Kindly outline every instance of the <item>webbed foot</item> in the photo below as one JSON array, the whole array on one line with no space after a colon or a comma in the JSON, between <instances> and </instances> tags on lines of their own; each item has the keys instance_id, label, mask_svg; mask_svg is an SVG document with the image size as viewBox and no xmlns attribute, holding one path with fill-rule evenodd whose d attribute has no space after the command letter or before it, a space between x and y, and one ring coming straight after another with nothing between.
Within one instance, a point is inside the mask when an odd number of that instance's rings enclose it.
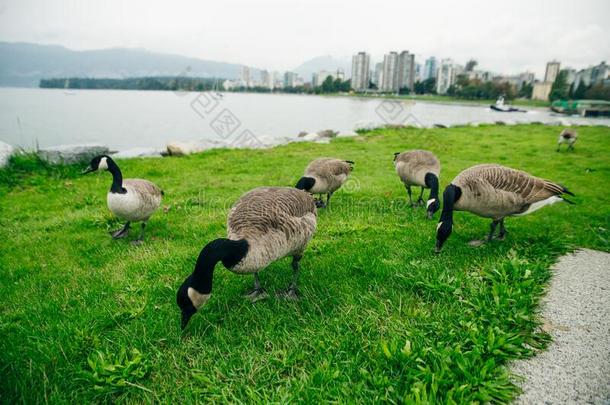
<instances>
[{"instance_id":1,"label":"webbed foot","mask_svg":"<svg viewBox=\"0 0 610 405\"><path fill-rule=\"evenodd\" d=\"M128 236L130 227L128 222L124 227L118 230L114 231L110 233L113 239L120 239L125 237Z\"/></svg>"},{"instance_id":2,"label":"webbed foot","mask_svg":"<svg viewBox=\"0 0 610 405\"><path fill-rule=\"evenodd\" d=\"M277 298L278 297L283 298L291 300L299 300L300 296L300 294L297 288L295 287L290 287L285 290L282 290L276 293Z\"/></svg>"},{"instance_id":3,"label":"webbed foot","mask_svg":"<svg viewBox=\"0 0 610 405\"><path fill-rule=\"evenodd\" d=\"M473 240L468 243L470 247L479 247L487 243L487 240Z\"/></svg>"},{"instance_id":4,"label":"webbed foot","mask_svg":"<svg viewBox=\"0 0 610 405\"><path fill-rule=\"evenodd\" d=\"M253 303L264 299L268 298L269 296L265 289L263 288L255 288L244 295L244 297Z\"/></svg>"}]
</instances>

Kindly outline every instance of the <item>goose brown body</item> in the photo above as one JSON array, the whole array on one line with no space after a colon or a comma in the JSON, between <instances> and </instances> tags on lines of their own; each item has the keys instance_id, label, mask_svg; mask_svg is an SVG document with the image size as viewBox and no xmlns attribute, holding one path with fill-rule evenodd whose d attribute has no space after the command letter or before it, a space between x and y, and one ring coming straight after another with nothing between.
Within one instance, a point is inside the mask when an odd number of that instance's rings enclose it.
<instances>
[{"instance_id":1,"label":"goose brown body","mask_svg":"<svg viewBox=\"0 0 610 405\"><path fill-rule=\"evenodd\" d=\"M563 144L568 144L568 149L573 149L576 142L578 138L578 134L576 130L572 128L566 128L564 129L563 129L559 136L557 150L559 150L560 145Z\"/></svg>"},{"instance_id":2,"label":"goose brown body","mask_svg":"<svg viewBox=\"0 0 610 405\"><path fill-rule=\"evenodd\" d=\"M532 205L548 200L553 197L557 197L566 192L565 188L553 182L536 177L526 172L494 164L484 164L472 167L461 172L451 183L461 188L461 195L454 204L454 209L471 212L480 216L498 220L507 216L526 214Z\"/></svg>"},{"instance_id":3,"label":"goose brown body","mask_svg":"<svg viewBox=\"0 0 610 405\"><path fill-rule=\"evenodd\" d=\"M241 197L230 210L227 223L228 240L247 240L249 247L248 252L244 258L229 270L239 273L249 273L256 272L274 261L287 256L300 256L316 230L317 218L316 208L312 196L306 192L294 188L276 187L259 187L248 192Z\"/></svg>"},{"instance_id":4,"label":"goose brown body","mask_svg":"<svg viewBox=\"0 0 610 405\"><path fill-rule=\"evenodd\" d=\"M139 179L124 179L122 185L126 192L124 193L117 193L109 191L107 195L107 204L110 210L119 218L129 221L147 221L151 216L159 207L162 199L163 193L161 189L150 181Z\"/></svg>"},{"instance_id":5,"label":"goose brown body","mask_svg":"<svg viewBox=\"0 0 610 405\"><path fill-rule=\"evenodd\" d=\"M308 191L315 194L322 193L332 193L339 189L344 184L352 170L350 162L343 160L332 158L320 158L309 163L305 170L304 177L310 177L316 180L312 188L307 190Z\"/></svg>"},{"instance_id":6,"label":"goose brown body","mask_svg":"<svg viewBox=\"0 0 610 405\"><path fill-rule=\"evenodd\" d=\"M423 150L412 150L397 154L395 158L395 169L402 182L407 186L414 186L429 187L426 183L425 178L426 174L431 173L440 178L441 165L439 161L433 153Z\"/></svg>"}]
</instances>

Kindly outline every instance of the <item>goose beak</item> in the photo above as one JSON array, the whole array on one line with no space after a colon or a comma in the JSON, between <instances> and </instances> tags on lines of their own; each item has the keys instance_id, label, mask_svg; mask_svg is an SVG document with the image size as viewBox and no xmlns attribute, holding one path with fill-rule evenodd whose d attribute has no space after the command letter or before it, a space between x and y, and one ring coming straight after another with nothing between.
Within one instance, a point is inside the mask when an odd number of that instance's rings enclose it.
<instances>
[{"instance_id":1,"label":"goose beak","mask_svg":"<svg viewBox=\"0 0 610 405\"><path fill-rule=\"evenodd\" d=\"M94 171L94 169L90 166L89 166L80 173L83 175Z\"/></svg>"}]
</instances>

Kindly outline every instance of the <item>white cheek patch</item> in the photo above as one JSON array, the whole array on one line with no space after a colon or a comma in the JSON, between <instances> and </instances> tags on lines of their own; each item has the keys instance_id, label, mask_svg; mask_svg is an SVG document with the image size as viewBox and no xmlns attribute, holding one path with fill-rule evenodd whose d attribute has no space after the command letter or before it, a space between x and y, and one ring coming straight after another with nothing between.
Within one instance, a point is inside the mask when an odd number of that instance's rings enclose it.
<instances>
[{"instance_id":1,"label":"white cheek patch","mask_svg":"<svg viewBox=\"0 0 610 405\"><path fill-rule=\"evenodd\" d=\"M438 232L438 229L442 226L443 222L441 221L439 221L438 225L437 223L437 228L436 228Z\"/></svg>"},{"instance_id":2,"label":"white cheek patch","mask_svg":"<svg viewBox=\"0 0 610 405\"><path fill-rule=\"evenodd\" d=\"M107 170L108 168L107 158L106 157L102 157L104 158L101 158L98 166L98 170Z\"/></svg>"},{"instance_id":3,"label":"white cheek patch","mask_svg":"<svg viewBox=\"0 0 610 405\"><path fill-rule=\"evenodd\" d=\"M198 292L193 288L189 287L187 291L187 293L193 305L196 309L198 309L207 302L211 295L212 294L202 294Z\"/></svg>"},{"instance_id":4,"label":"white cheek patch","mask_svg":"<svg viewBox=\"0 0 610 405\"><path fill-rule=\"evenodd\" d=\"M436 201L436 200L437 199L433 198L429 200L428 200L426 204L426 208L429 208L430 205Z\"/></svg>"}]
</instances>

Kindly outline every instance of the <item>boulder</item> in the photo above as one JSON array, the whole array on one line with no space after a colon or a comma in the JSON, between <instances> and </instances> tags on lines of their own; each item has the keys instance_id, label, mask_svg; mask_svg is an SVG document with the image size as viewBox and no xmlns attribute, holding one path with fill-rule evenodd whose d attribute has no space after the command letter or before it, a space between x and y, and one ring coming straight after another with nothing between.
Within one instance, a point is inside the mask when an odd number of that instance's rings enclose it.
<instances>
[{"instance_id":1,"label":"boulder","mask_svg":"<svg viewBox=\"0 0 610 405\"><path fill-rule=\"evenodd\" d=\"M444 124L436 123L432 125L434 126L432 127L437 128L448 128L449 126Z\"/></svg>"},{"instance_id":2,"label":"boulder","mask_svg":"<svg viewBox=\"0 0 610 405\"><path fill-rule=\"evenodd\" d=\"M162 157L162 153L158 150L153 148L139 147L135 147L137 148L132 148L120 151L111 155L112 158L121 159L133 158L152 157Z\"/></svg>"},{"instance_id":3,"label":"boulder","mask_svg":"<svg viewBox=\"0 0 610 405\"><path fill-rule=\"evenodd\" d=\"M10 158L14 153L15 151L13 147L9 144L0 141L0 168L6 167L8 165Z\"/></svg>"},{"instance_id":4,"label":"boulder","mask_svg":"<svg viewBox=\"0 0 610 405\"><path fill-rule=\"evenodd\" d=\"M303 131L299 132L299 133L297 137L300 138L301 138L307 135L309 133L306 131Z\"/></svg>"},{"instance_id":5,"label":"boulder","mask_svg":"<svg viewBox=\"0 0 610 405\"><path fill-rule=\"evenodd\" d=\"M354 126L354 130L357 131L369 131L377 129L383 126L383 125L377 122L371 121L358 121Z\"/></svg>"},{"instance_id":6,"label":"boulder","mask_svg":"<svg viewBox=\"0 0 610 405\"><path fill-rule=\"evenodd\" d=\"M317 132L318 136L321 138L329 138L327 139L333 138L337 136L337 132L329 129L325 130L322 130Z\"/></svg>"},{"instance_id":7,"label":"boulder","mask_svg":"<svg viewBox=\"0 0 610 405\"><path fill-rule=\"evenodd\" d=\"M228 145L223 142L214 140L201 140L197 141L182 142L176 141L169 142L166 146L167 154L171 156L183 156L204 151L207 150L217 148L227 147Z\"/></svg>"},{"instance_id":8,"label":"boulder","mask_svg":"<svg viewBox=\"0 0 610 405\"><path fill-rule=\"evenodd\" d=\"M337 135L337 137L354 137L359 135L354 131L340 131Z\"/></svg>"},{"instance_id":9,"label":"boulder","mask_svg":"<svg viewBox=\"0 0 610 405\"><path fill-rule=\"evenodd\" d=\"M95 156L109 153L110 151L107 146L99 144L83 144L79 145L63 145L39 149L38 154L41 159L46 161L51 164L64 164L87 163Z\"/></svg>"},{"instance_id":10,"label":"boulder","mask_svg":"<svg viewBox=\"0 0 610 405\"><path fill-rule=\"evenodd\" d=\"M472 127L479 127L481 124L478 122L471 122L468 124Z\"/></svg>"}]
</instances>

